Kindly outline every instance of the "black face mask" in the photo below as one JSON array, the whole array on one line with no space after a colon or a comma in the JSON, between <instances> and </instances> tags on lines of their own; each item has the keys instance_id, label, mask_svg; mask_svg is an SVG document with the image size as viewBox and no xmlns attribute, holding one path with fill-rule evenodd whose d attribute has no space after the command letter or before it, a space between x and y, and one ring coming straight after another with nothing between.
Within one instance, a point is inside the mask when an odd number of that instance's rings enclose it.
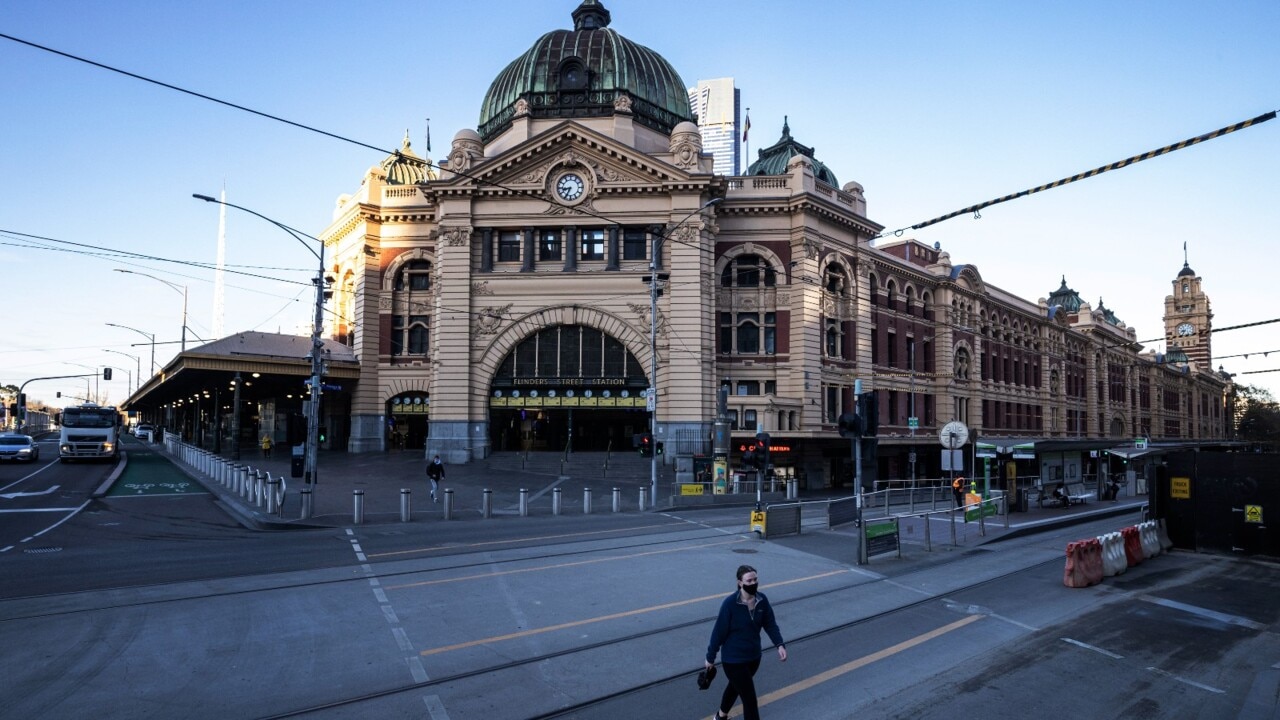
<instances>
[{"instance_id":1,"label":"black face mask","mask_svg":"<svg viewBox=\"0 0 1280 720\"><path fill-rule=\"evenodd\" d=\"M743 584L742 588L747 594L751 596L755 596L757 592L758 588L758 583L753 583L751 584Z\"/></svg>"}]
</instances>

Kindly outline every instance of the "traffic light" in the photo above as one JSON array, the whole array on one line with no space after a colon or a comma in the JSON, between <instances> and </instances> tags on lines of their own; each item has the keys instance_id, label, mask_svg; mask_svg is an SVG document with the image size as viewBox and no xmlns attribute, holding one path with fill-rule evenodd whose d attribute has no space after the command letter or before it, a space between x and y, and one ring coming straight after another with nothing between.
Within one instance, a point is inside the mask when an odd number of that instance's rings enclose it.
<instances>
[{"instance_id":1,"label":"traffic light","mask_svg":"<svg viewBox=\"0 0 1280 720\"><path fill-rule=\"evenodd\" d=\"M319 436L318 441L321 443L326 442L327 432L327 427L321 426L318 433Z\"/></svg>"},{"instance_id":2,"label":"traffic light","mask_svg":"<svg viewBox=\"0 0 1280 720\"><path fill-rule=\"evenodd\" d=\"M858 415L862 422L862 437L875 437L878 432L879 415L878 410L878 393L874 390L857 396Z\"/></svg>"},{"instance_id":3,"label":"traffic light","mask_svg":"<svg viewBox=\"0 0 1280 720\"><path fill-rule=\"evenodd\" d=\"M842 438L856 438L862 436L862 420L860 416L855 413L847 412L840 415L838 419L839 432Z\"/></svg>"},{"instance_id":4,"label":"traffic light","mask_svg":"<svg viewBox=\"0 0 1280 720\"><path fill-rule=\"evenodd\" d=\"M61 391L57 391L56 393L56 397L59 398L61 398Z\"/></svg>"},{"instance_id":5,"label":"traffic light","mask_svg":"<svg viewBox=\"0 0 1280 720\"><path fill-rule=\"evenodd\" d=\"M654 450L653 436L648 433L639 434L638 446L639 454L643 457L652 457Z\"/></svg>"},{"instance_id":6,"label":"traffic light","mask_svg":"<svg viewBox=\"0 0 1280 720\"><path fill-rule=\"evenodd\" d=\"M106 366L103 370L103 380L108 381L112 380L112 368Z\"/></svg>"}]
</instances>

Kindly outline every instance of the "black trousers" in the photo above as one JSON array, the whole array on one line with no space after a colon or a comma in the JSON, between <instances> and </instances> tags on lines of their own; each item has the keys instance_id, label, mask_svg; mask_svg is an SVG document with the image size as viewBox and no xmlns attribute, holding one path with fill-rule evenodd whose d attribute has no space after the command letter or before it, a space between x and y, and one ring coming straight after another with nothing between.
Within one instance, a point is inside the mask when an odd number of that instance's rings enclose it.
<instances>
[{"instance_id":1,"label":"black trousers","mask_svg":"<svg viewBox=\"0 0 1280 720\"><path fill-rule=\"evenodd\" d=\"M759 720L756 692L753 677L760 665L760 658L747 663L735 663L723 662L722 667L728 683L723 693L720 705L720 712L727 715L737 700L741 699L743 706L743 720Z\"/></svg>"}]
</instances>

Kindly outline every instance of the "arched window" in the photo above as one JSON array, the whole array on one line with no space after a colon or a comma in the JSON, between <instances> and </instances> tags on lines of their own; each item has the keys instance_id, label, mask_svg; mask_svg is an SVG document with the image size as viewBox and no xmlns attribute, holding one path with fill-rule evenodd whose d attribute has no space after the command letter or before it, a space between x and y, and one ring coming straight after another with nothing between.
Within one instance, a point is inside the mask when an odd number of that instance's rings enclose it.
<instances>
[{"instance_id":1,"label":"arched window","mask_svg":"<svg viewBox=\"0 0 1280 720\"><path fill-rule=\"evenodd\" d=\"M956 379L961 380L965 380L969 379L971 370L971 360L969 352L966 348L962 347L956 350L954 366L954 374Z\"/></svg>"},{"instance_id":2,"label":"arched window","mask_svg":"<svg viewBox=\"0 0 1280 720\"><path fill-rule=\"evenodd\" d=\"M894 311L896 303L895 297L896 293L896 285L891 279L886 285L886 308Z\"/></svg>"},{"instance_id":3,"label":"arched window","mask_svg":"<svg viewBox=\"0 0 1280 720\"><path fill-rule=\"evenodd\" d=\"M758 287L762 285L766 287L776 287L776 270L769 262L758 255L752 254L744 254L736 257L727 264L722 272L721 285L725 287Z\"/></svg>"},{"instance_id":4,"label":"arched window","mask_svg":"<svg viewBox=\"0 0 1280 720\"><path fill-rule=\"evenodd\" d=\"M870 302L873 307L879 305L879 287L876 276L873 274L869 276L868 283Z\"/></svg>"},{"instance_id":5,"label":"arched window","mask_svg":"<svg viewBox=\"0 0 1280 720\"><path fill-rule=\"evenodd\" d=\"M392 357L425 357L429 352L430 332L430 315L429 317L432 262L422 259L415 259L407 262L396 271L393 286L391 335L389 344Z\"/></svg>"}]
</instances>

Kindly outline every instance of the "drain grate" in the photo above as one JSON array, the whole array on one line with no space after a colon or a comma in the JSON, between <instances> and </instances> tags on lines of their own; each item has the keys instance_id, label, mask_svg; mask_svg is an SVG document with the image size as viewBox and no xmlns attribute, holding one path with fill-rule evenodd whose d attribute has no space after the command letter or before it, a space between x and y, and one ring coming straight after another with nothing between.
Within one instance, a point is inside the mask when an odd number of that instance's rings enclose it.
<instances>
[{"instance_id":1,"label":"drain grate","mask_svg":"<svg viewBox=\"0 0 1280 720\"><path fill-rule=\"evenodd\" d=\"M62 551L63 547L44 547L40 548L27 548L22 552L29 554L41 554L52 553Z\"/></svg>"},{"instance_id":2,"label":"drain grate","mask_svg":"<svg viewBox=\"0 0 1280 720\"><path fill-rule=\"evenodd\" d=\"M732 550L734 553L745 554L755 554L759 552L754 549L740 548L736 548Z\"/></svg>"}]
</instances>

